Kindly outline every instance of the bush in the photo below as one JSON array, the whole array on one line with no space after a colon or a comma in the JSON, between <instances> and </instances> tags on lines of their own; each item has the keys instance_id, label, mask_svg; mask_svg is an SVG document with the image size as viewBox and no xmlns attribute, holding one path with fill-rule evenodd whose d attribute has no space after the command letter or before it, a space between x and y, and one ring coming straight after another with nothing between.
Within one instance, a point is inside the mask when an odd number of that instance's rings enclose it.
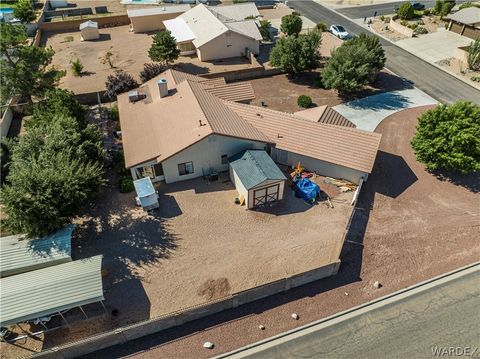
<instances>
[{"instance_id":1,"label":"bush","mask_svg":"<svg viewBox=\"0 0 480 359\"><path fill-rule=\"evenodd\" d=\"M119 113L118 106L119 105L115 104L108 110L108 112L110 119L116 122L120 121L119 120Z\"/></svg>"},{"instance_id":2,"label":"bush","mask_svg":"<svg viewBox=\"0 0 480 359\"><path fill-rule=\"evenodd\" d=\"M421 34L427 34L428 32L428 31L425 27L419 26L414 30L414 34L418 35Z\"/></svg>"},{"instance_id":3,"label":"bush","mask_svg":"<svg viewBox=\"0 0 480 359\"><path fill-rule=\"evenodd\" d=\"M406 20L401 20L400 23L402 26L408 27L409 25L408 21Z\"/></svg>"},{"instance_id":4,"label":"bush","mask_svg":"<svg viewBox=\"0 0 480 359\"><path fill-rule=\"evenodd\" d=\"M433 13L436 15L440 15L442 10L443 2L445 1L441 0L436 0L433 9Z\"/></svg>"},{"instance_id":5,"label":"bush","mask_svg":"<svg viewBox=\"0 0 480 359\"><path fill-rule=\"evenodd\" d=\"M325 23L321 22L320 22L316 25L315 29L319 31L323 32L327 31L327 25Z\"/></svg>"},{"instance_id":6,"label":"bush","mask_svg":"<svg viewBox=\"0 0 480 359\"><path fill-rule=\"evenodd\" d=\"M391 19L390 17L385 17L384 22L385 23L390 23Z\"/></svg>"},{"instance_id":7,"label":"bush","mask_svg":"<svg viewBox=\"0 0 480 359\"><path fill-rule=\"evenodd\" d=\"M266 20L260 20L259 32L264 40L270 40L270 29L271 25L270 21Z\"/></svg>"},{"instance_id":8,"label":"bush","mask_svg":"<svg viewBox=\"0 0 480 359\"><path fill-rule=\"evenodd\" d=\"M459 10L466 8L472 7L476 7L480 8L480 4L474 4L470 2L466 2L464 3L459 6Z\"/></svg>"},{"instance_id":9,"label":"bush","mask_svg":"<svg viewBox=\"0 0 480 359\"><path fill-rule=\"evenodd\" d=\"M109 75L105 84L107 91L106 89L105 95L113 100L118 94L123 93L138 87L138 84L130 74L122 70L118 70L113 74Z\"/></svg>"},{"instance_id":10,"label":"bush","mask_svg":"<svg viewBox=\"0 0 480 359\"><path fill-rule=\"evenodd\" d=\"M385 19L385 16L383 15L382 15L378 18L382 21L386 20Z\"/></svg>"},{"instance_id":11,"label":"bush","mask_svg":"<svg viewBox=\"0 0 480 359\"><path fill-rule=\"evenodd\" d=\"M312 104L312 98L306 95L300 95L297 100L297 104L301 107L305 108L309 108Z\"/></svg>"},{"instance_id":12,"label":"bush","mask_svg":"<svg viewBox=\"0 0 480 359\"><path fill-rule=\"evenodd\" d=\"M477 39L470 44L467 50L467 63L470 69L476 71L476 70L480 70L480 39Z\"/></svg>"},{"instance_id":13,"label":"bush","mask_svg":"<svg viewBox=\"0 0 480 359\"><path fill-rule=\"evenodd\" d=\"M157 76L166 70L166 68L164 65L156 63L145 63L144 66L143 70L140 72L139 76L142 83L143 83Z\"/></svg>"},{"instance_id":14,"label":"bush","mask_svg":"<svg viewBox=\"0 0 480 359\"><path fill-rule=\"evenodd\" d=\"M399 8L397 12L398 17L403 20L408 20L412 19L415 15L415 11L411 3L409 2L404 2Z\"/></svg>"},{"instance_id":15,"label":"bush","mask_svg":"<svg viewBox=\"0 0 480 359\"><path fill-rule=\"evenodd\" d=\"M442 6L441 13L440 15L443 16L445 16L449 14L455 5L455 1L445 1Z\"/></svg>"},{"instance_id":16,"label":"bush","mask_svg":"<svg viewBox=\"0 0 480 359\"><path fill-rule=\"evenodd\" d=\"M438 170L457 171L463 174L480 170L480 106L466 101L459 101L452 105L440 105L426 112L419 117L419 121L417 127L417 131L411 143L416 155L417 160L425 164L428 170L433 171Z\"/></svg>"},{"instance_id":17,"label":"bush","mask_svg":"<svg viewBox=\"0 0 480 359\"><path fill-rule=\"evenodd\" d=\"M480 76L473 76L472 78L471 76L471 81L478 82L480 82Z\"/></svg>"},{"instance_id":18,"label":"bush","mask_svg":"<svg viewBox=\"0 0 480 359\"><path fill-rule=\"evenodd\" d=\"M424 10L423 13L426 17L427 16L430 15L431 11L431 9L428 9L428 8Z\"/></svg>"},{"instance_id":19,"label":"bush","mask_svg":"<svg viewBox=\"0 0 480 359\"><path fill-rule=\"evenodd\" d=\"M14 9L13 13L15 18L19 19L23 22L28 23L33 21L36 19L36 15L34 9L32 0L18 0Z\"/></svg>"},{"instance_id":20,"label":"bush","mask_svg":"<svg viewBox=\"0 0 480 359\"><path fill-rule=\"evenodd\" d=\"M164 30L156 34L153 38L153 42L148 52L149 57L152 61L159 62L167 66L170 63L176 60L180 56L180 51L177 47L176 41L169 30Z\"/></svg>"},{"instance_id":21,"label":"bush","mask_svg":"<svg viewBox=\"0 0 480 359\"><path fill-rule=\"evenodd\" d=\"M289 36L293 35L296 36L301 32L302 28L302 20L299 15L291 14L290 15L286 15L281 18L281 22L280 29L283 33Z\"/></svg>"},{"instance_id":22,"label":"bush","mask_svg":"<svg viewBox=\"0 0 480 359\"><path fill-rule=\"evenodd\" d=\"M413 30L415 30L418 26L418 24L414 23L412 24L408 24L407 27Z\"/></svg>"},{"instance_id":23,"label":"bush","mask_svg":"<svg viewBox=\"0 0 480 359\"><path fill-rule=\"evenodd\" d=\"M129 193L135 190L134 183L133 185L133 180L131 176L123 176L125 177L121 177L119 184L119 189L121 193Z\"/></svg>"},{"instance_id":24,"label":"bush","mask_svg":"<svg viewBox=\"0 0 480 359\"><path fill-rule=\"evenodd\" d=\"M71 70L74 76L81 76L81 75L83 71L84 67L80 60L77 58L76 60L72 61L71 62Z\"/></svg>"}]
</instances>

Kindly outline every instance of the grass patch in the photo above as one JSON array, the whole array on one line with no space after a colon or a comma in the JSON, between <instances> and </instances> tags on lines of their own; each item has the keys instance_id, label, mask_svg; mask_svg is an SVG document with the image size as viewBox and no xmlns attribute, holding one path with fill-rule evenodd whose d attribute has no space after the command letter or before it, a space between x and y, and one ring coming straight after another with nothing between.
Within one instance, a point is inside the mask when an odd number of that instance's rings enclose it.
<instances>
[{"instance_id":1,"label":"grass patch","mask_svg":"<svg viewBox=\"0 0 480 359\"><path fill-rule=\"evenodd\" d=\"M67 36L65 37L64 38L64 42L63 40L64 44L66 42L72 42L74 41L74 37L72 36Z\"/></svg>"}]
</instances>

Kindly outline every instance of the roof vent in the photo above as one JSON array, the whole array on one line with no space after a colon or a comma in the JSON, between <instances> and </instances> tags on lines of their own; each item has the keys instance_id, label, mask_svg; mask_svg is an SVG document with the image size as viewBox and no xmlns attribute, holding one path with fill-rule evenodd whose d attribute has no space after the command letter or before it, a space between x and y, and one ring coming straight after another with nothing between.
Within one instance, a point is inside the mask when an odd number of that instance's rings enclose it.
<instances>
[{"instance_id":1,"label":"roof vent","mask_svg":"<svg viewBox=\"0 0 480 359\"><path fill-rule=\"evenodd\" d=\"M130 90L128 94L129 102L134 103L141 100L146 98L146 94L140 92L136 90L132 90L131 92Z\"/></svg>"},{"instance_id":2,"label":"roof vent","mask_svg":"<svg viewBox=\"0 0 480 359\"><path fill-rule=\"evenodd\" d=\"M162 78L157 81L157 84L160 98L164 98L164 97L168 96L169 92L168 91L168 84L166 79Z\"/></svg>"}]
</instances>

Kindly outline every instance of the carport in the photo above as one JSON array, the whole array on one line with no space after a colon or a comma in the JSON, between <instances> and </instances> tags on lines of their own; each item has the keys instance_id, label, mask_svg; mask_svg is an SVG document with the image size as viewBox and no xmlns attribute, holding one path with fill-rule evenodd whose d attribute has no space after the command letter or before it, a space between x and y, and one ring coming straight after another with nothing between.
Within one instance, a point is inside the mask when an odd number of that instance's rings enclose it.
<instances>
[{"instance_id":1,"label":"carport","mask_svg":"<svg viewBox=\"0 0 480 359\"><path fill-rule=\"evenodd\" d=\"M241 203L245 203L248 209L283 199L284 187L286 178L282 172L266 152L261 150L245 150L230 158L230 178L239 193L239 198Z\"/></svg>"}]
</instances>

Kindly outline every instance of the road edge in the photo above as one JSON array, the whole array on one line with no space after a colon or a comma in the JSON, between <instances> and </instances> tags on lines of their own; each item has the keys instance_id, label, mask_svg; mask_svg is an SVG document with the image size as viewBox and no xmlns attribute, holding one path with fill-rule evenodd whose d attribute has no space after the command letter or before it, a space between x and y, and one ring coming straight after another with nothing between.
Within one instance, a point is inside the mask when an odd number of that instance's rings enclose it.
<instances>
[{"instance_id":1,"label":"road edge","mask_svg":"<svg viewBox=\"0 0 480 359\"><path fill-rule=\"evenodd\" d=\"M355 317L362 314L368 310L377 309L381 307L427 290L432 287L446 283L461 277L475 272L480 270L480 261L478 261L426 280L370 301L348 309L327 317L276 335L216 356L211 359L234 358L242 358L245 351L254 351L260 347L270 344L274 341L297 334L298 337L301 332L309 329L313 331L313 329L318 330L317 326L327 327L341 321Z\"/></svg>"}]
</instances>

